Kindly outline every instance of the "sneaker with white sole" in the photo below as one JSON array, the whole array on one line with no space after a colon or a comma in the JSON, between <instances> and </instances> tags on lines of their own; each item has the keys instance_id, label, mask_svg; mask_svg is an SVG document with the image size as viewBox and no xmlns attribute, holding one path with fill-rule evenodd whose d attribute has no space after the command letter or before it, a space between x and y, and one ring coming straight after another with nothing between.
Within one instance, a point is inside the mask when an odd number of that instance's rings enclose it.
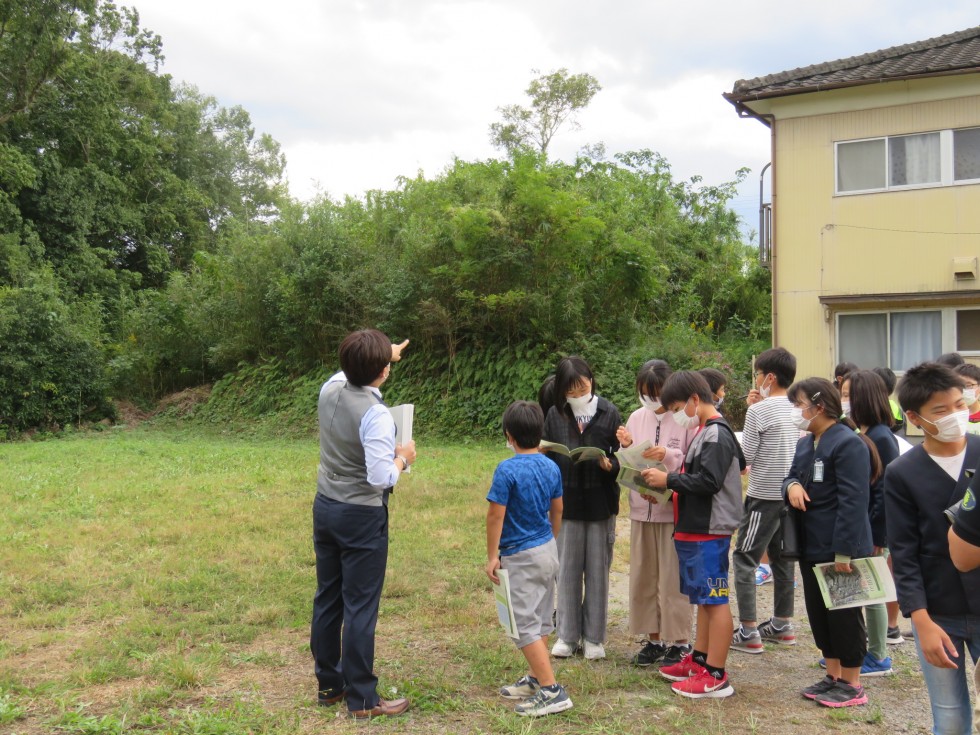
<instances>
[{"instance_id":1,"label":"sneaker with white sole","mask_svg":"<svg viewBox=\"0 0 980 735\"><path fill-rule=\"evenodd\" d=\"M868 698L863 687L859 684L855 686L849 684L842 680L837 680L834 687L823 694L819 694L813 699L818 703L827 707L838 708L852 706L858 706L867 704Z\"/></svg>"},{"instance_id":2,"label":"sneaker with white sole","mask_svg":"<svg viewBox=\"0 0 980 735\"><path fill-rule=\"evenodd\" d=\"M730 683L726 673L721 679L715 677L704 668L699 673L683 681L672 683L672 690L679 695L690 698L726 698L736 693Z\"/></svg>"},{"instance_id":3,"label":"sneaker with white sole","mask_svg":"<svg viewBox=\"0 0 980 735\"><path fill-rule=\"evenodd\" d=\"M888 676L893 673L891 657L886 656L884 659L879 660L869 651L866 655L860 671L860 676L865 677L879 677Z\"/></svg>"},{"instance_id":4,"label":"sneaker with white sole","mask_svg":"<svg viewBox=\"0 0 980 735\"><path fill-rule=\"evenodd\" d=\"M899 627L887 627L886 642L889 645L898 645L904 643L905 639L902 634Z\"/></svg>"},{"instance_id":5,"label":"sneaker with white sole","mask_svg":"<svg viewBox=\"0 0 980 735\"><path fill-rule=\"evenodd\" d=\"M571 643L558 639L552 648L551 655L557 658L567 658L573 656L578 649L578 643Z\"/></svg>"},{"instance_id":6,"label":"sneaker with white sole","mask_svg":"<svg viewBox=\"0 0 980 735\"><path fill-rule=\"evenodd\" d=\"M541 688L537 679L529 675L525 675L518 680L513 684L502 687L499 692L502 697L509 699L526 699L534 695Z\"/></svg>"},{"instance_id":7,"label":"sneaker with white sole","mask_svg":"<svg viewBox=\"0 0 980 735\"><path fill-rule=\"evenodd\" d=\"M593 660L604 659L606 655L605 653L604 646L600 643L594 643L587 640L584 643L584 650L583 655L586 660Z\"/></svg>"},{"instance_id":8,"label":"sneaker with white sole","mask_svg":"<svg viewBox=\"0 0 980 735\"><path fill-rule=\"evenodd\" d=\"M730 649L752 654L761 654L764 650L764 646L759 630L747 632L740 625L733 633Z\"/></svg>"},{"instance_id":9,"label":"sneaker with white sole","mask_svg":"<svg viewBox=\"0 0 980 735\"><path fill-rule=\"evenodd\" d=\"M773 576L770 565L766 564L760 564L755 571L755 582L756 586L761 586L765 584L773 582Z\"/></svg>"},{"instance_id":10,"label":"sneaker with white sole","mask_svg":"<svg viewBox=\"0 0 980 735\"><path fill-rule=\"evenodd\" d=\"M762 640L775 643L782 645L796 645L796 638L794 628L791 622L787 622L784 626L780 627L771 619L758 626L758 632Z\"/></svg>"},{"instance_id":11,"label":"sneaker with white sole","mask_svg":"<svg viewBox=\"0 0 980 735\"><path fill-rule=\"evenodd\" d=\"M541 687L536 694L522 702L515 707L515 713L521 716L538 717L558 713L572 708L573 704L567 693L560 684L556 684L552 687Z\"/></svg>"},{"instance_id":12,"label":"sneaker with white sole","mask_svg":"<svg viewBox=\"0 0 980 735\"><path fill-rule=\"evenodd\" d=\"M678 663L686 656L693 653L693 647L689 644L674 644L668 648L661 662L662 667L670 666Z\"/></svg>"},{"instance_id":13,"label":"sneaker with white sole","mask_svg":"<svg viewBox=\"0 0 980 735\"><path fill-rule=\"evenodd\" d=\"M702 666L693 660L693 654L688 652L678 663L667 666L660 667L659 672L663 677L673 682L683 681L705 670Z\"/></svg>"},{"instance_id":14,"label":"sneaker with white sole","mask_svg":"<svg viewBox=\"0 0 980 735\"><path fill-rule=\"evenodd\" d=\"M646 640L641 649L632 659L633 665L645 667L658 663L663 659L667 652L668 648L663 642Z\"/></svg>"}]
</instances>

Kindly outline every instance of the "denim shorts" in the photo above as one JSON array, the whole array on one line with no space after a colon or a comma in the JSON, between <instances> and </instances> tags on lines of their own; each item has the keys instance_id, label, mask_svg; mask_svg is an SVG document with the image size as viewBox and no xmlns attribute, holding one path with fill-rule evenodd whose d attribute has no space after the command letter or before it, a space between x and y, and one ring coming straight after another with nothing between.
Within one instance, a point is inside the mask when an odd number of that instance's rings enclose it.
<instances>
[{"instance_id":1,"label":"denim shorts","mask_svg":"<svg viewBox=\"0 0 980 735\"><path fill-rule=\"evenodd\" d=\"M674 541L680 567L680 592L687 594L691 604L704 605L729 604L729 552L731 537L727 537L703 541Z\"/></svg>"}]
</instances>

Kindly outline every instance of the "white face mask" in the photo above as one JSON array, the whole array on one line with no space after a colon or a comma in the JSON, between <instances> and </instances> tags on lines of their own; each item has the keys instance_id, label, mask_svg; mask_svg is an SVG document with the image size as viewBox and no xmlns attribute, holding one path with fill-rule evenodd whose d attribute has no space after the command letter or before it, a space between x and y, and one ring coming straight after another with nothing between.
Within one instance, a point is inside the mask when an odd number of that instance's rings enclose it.
<instances>
[{"instance_id":1,"label":"white face mask","mask_svg":"<svg viewBox=\"0 0 980 735\"><path fill-rule=\"evenodd\" d=\"M672 412L672 416L676 424L683 429L691 429L696 427L700 424L700 420L696 413L694 416L687 415L685 410L690 398L683 408L677 411Z\"/></svg>"},{"instance_id":2,"label":"white face mask","mask_svg":"<svg viewBox=\"0 0 980 735\"><path fill-rule=\"evenodd\" d=\"M724 397L720 398L718 398L714 403L714 405L716 409L720 409L724 401Z\"/></svg>"},{"instance_id":3,"label":"white face mask","mask_svg":"<svg viewBox=\"0 0 980 735\"><path fill-rule=\"evenodd\" d=\"M963 390L963 398L965 402L968 407L973 405L977 400L977 392L975 388L968 388Z\"/></svg>"},{"instance_id":4,"label":"white face mask","mask_svg":"<svg viewBox=\"0 0 980 735\"><path fill-rule=\"evenodd\" d=\"M850 400L841 400L842 413L845 415L850 415Z\"/></svg>"},{"instance_id":5,"label":"white face mask","mask_svg":"<svg viewBox=\"0 0 980 735\"><path fill-rule=\"evenodd\" d=\"M930 436L939 441L948 443L957 441L964 438L969 421L969 413L966 409L942 417L934 422L919 416L920 420L925 423L933 425L936 429L935 435L923 429Z\"/></svg>"},{"instance_id":6,"label":"white face mask","mask_svg":"<svg viewBox=\"0 0 980 735\"><path fill-rule=\"evenodd\" d=\"M651 398L640 394L639 399L642 406L654 413L659 410L662 406L661 402L657 399Z\"/></svg>"},{"instance_id":7,"label":"white face mask","mask_svg":"<svg viewBox=\"0 0 980 735\"><path fill-rule=\"evenodd\" d=\"M569 404L576 413L583 411L594 398L591 394L586 394L586 395L579 397L566 396L566 399Z\"/></svg>"},{"instance_id":8,"label":"white face mask","mask_svg":"<svg viewBox=\"0 0 980 735\"><path fill-rule=\"evenodd\" d=\"M769 397L771 392L771 383L768 385L766 385L766 377L764 376L763 382L759 389L759 393L762 398L765 399Z\"/></svg>"},{"instance_id":9,"label":"white face mask","mask_svg":"<svg viewBox=\"0 0 980 735\"><path fill-rule=\"evenodd\" d=\"M801 431L808 431L811 420L804 417L803 414L804 409L795 406L791 408L790 418L792 423Z\"/></svg>"}]
</instances>

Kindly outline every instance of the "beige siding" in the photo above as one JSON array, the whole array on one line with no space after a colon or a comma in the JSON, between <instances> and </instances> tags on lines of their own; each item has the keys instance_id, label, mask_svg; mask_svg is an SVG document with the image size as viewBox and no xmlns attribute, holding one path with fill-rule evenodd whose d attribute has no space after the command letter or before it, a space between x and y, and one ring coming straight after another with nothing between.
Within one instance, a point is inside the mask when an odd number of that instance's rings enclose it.
<instances>
[{"instance_id":1,"label":"beige siding","mask_svg":"<svg viewBox=\"0 0 980 735\"><path fill-rule=\"evenodd\" d=\"M980 184L843 196L834 196L835 141L964 127L980 127L980 95L865 110L849 110L803 117L780 118L779 100L773 101L775 145L774 236L774 303L778 343L798 355L800 375L829 375L836 361L832 313L819 303L820 296L879 293L917 293L979 289L978 281L955 281L952 274L952 258L980 254ZM867 97L874 97L874 87L867 87ZM791 101L797 111L801 104L798 98Z\"/></svg>"}]
</instances>

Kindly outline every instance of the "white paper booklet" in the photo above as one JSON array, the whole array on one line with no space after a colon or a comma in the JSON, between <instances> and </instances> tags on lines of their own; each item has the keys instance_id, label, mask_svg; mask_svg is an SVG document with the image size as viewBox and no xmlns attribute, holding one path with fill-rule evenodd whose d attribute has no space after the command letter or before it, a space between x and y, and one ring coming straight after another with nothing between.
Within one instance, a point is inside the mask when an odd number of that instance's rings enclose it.
<instances>
[{"instance_id":1,"label":"white paper booklet","mask_svg":"<svg viewBox=\"0 0 980 735\"><path fill-rule=\"evenodd\" d=\"M895 601L897 597L894 582L884 557L851 559L852 572L848 573L836 572L834 563L819 564L813 568L826 607L832 610L848 608L872 604Z\"/></svg>"},{"instance_id":2,"label":"white paper booklet","mask_svg":"<svg viewBox=\"0 0 980 735\"><path fill-rule=\"evenodd\" d=\"M499 584L492 584L499 622L508 636L515 639L519 638L513 609L508 570L498 568L497 573Z\"/></svg>"},{"instance_id":3,"label":"white paper booklet","mask_svg":"<svg viewBox=\"0 0 980 735\"><path fill-rule=\"evenodd\" d=\"M396 429L396 435L395 439L396 445L403 445L411 441L413 437L414 409L414 404L403 404L393 407L387 407L394 421ZM410 467L406 471L411 472Z\"/></svg>"}]
</instances>

